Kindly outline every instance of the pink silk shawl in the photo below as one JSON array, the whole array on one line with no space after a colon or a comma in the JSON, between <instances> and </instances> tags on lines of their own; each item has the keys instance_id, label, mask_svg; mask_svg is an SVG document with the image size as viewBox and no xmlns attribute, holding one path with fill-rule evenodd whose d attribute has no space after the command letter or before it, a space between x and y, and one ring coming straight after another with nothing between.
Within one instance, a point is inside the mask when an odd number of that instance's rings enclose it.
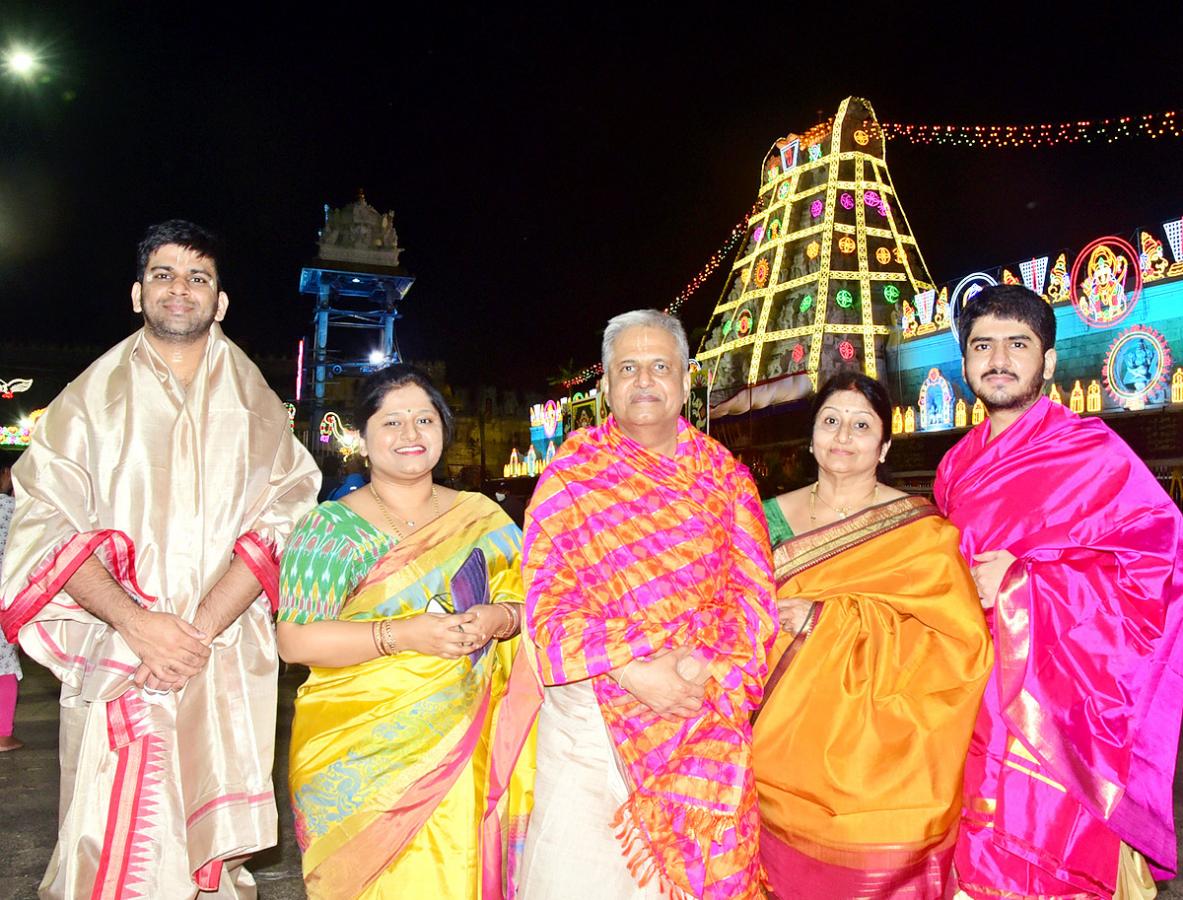
<instances>
[{"instance_id":1,"label":"pink silk shawl","mask_svg":"<svg viewBox=\"0 0 1183 900\"><path fill-rule=\"evenodd\" d=\"M1157 878L1173 876L1178 862L1172 811L1172 787L1183 698L1183 643L1178 638L1182 619L1181 515L1145 466L1099 419L1084 419L1043 397L992 443L988 420L974 429L945 456L933 489L938 507L961 531L961 551L972 566L975 553L1005 548L1017 558L1004 577L990 621L996 644L996 661L976 728L965 777L966 823L972 823L975 803L995 804L992 828L979 830L979 845L970 847L964 825L956 859L960 878L971 868L1003 880L1009 871L1026 871L1031 889L1047 871L1074 888L1112 895L1119 838L1146 856ZM1023 749L1039 762L1036 770L1019 757ZM1019 753L1007 745L1011 736L1020 743ZM1033 777L1013 777L1015 771L1037 772Z\"/></svg>"},{"instance_id":2,"label":"pink silk shawl","mask_svg":"<svg viewBox=\"0 0 1183 900\"><path fill-rule=\"evenodd\" d=\"M624 435L611 417L605 425L573 433L543 474L527 512L524 547L527 632L535 644L543 683L561 684L590 678L617 752L633 789L620 815L620 835L639 885L655 874L670 896L716 899L759 896L758 826L749 716L762 696L767 648L775 634L776 612L766 523L749 471L721 445L681 420L675 457L656 455ZM637 702L620 706L628 697L606 673L614 667L690 643L713 671L702 710L695 718L668 723Z\"/></svg>"}]
</instances>

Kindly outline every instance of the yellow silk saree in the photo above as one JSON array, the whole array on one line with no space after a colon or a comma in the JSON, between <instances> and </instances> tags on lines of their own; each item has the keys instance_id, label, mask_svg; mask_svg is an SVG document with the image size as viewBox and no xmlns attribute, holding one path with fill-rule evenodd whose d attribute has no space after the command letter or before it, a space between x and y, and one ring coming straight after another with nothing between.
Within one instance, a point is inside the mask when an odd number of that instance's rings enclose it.
<instances>
[{"instance_id":1,"label":"yellow silk saree","mask_svg":"<svg viewBox=\"0 0 1183 900\"><path fill-rule=\"evenodd\" d=\"M487 898L513 895L516 857L520 851L531 797L533 766L532 723L537 710L537 681L517 658L518 640L493 642L486 653L449 660L408 651L343 668L314 668L298 694L293 728L289 782L309 898ZM481 549L487 562L490 602L521 602L520 531L493 502L477 494L462 494L450 510L397 545L341 504L325 503L298 528L284 563L280 619L298 621L328 618L357 621L416 616L433 600L450 610L450 579L475 547ZM518 694L525 702L507 702Z\"/></svg>"}]
</instances>

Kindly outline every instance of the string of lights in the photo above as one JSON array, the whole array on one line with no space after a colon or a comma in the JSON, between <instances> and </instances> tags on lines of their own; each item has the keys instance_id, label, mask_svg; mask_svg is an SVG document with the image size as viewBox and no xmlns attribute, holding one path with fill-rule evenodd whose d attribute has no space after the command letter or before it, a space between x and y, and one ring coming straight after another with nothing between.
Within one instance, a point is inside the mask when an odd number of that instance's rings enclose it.
<instances>
[{"instance_id":1,"label":"string of lights","mask_svg":"<svg viewBox=\"0 0 1183 900\"><path fill-rule=\"evenodd\" d=\"M690 280L665 309L666 314L676 315L683 304L696 293L720 265L729 258L731 253L746 234L750 218L761 206L758 200L733 227L721 246L712 254L699 272ZM601 375L603 371L602 363L597 363L560 382L564 389L569 389Z\"/></svg>"},{"instance_id":2,"label":"string of lights","mask_svg":"<svg viewBox=\"0 0 1183 900\"><path fill-rule=\"evenodd\" d=\"M1183 121L1176 110L1133 116L1067 122L1008 125L961 125L878 123L887 140L904 140L912 143L991 148L998 147L1048 147L1064 144L1112 142L1140 137L1145 138L1183 137Z\"/></svg>"}]
</instances>

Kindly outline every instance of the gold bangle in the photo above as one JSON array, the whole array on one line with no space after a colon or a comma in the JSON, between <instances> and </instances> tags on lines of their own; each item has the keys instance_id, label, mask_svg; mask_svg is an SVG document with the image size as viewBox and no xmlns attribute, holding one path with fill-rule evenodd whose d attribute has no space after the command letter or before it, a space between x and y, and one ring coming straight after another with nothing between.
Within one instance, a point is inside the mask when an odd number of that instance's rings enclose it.
<instances>
[{"instance_id":1,"label":"gold bangle","mask_svg":"<svg viewBox=\"0 0 1183 900\"><path fill-rule=\"evenodd\" d=\"M381 625L381 620L373 620L371 627L371 637L375 647L378 657L385 655L380 641L379 632Z\"/></svg>"},{"instance_id":2,"label":"gold bangle","mask_svg":"<svg viewBox=\"0 0 1183 900\"><path fill-rule=\"evenodd\" d=\"M381 650L383 656L389 656L393 655L397 652L397 648L393 633L393 620L389 619L385 619L381 622L379 630Z\"/></svg>"},{"instance_id":3,"label":"gold bangle","mask_svg":"<svg viewBox=\"0 0 1183 900\"><path fill-rule=\"evenodd\" d=\"M495 606L502 609L505 613L507 618L507 625L493 636L500 640L511 637L513 632L514 618L513 612L509 608L508 604L502 603L496 603Z\"/></svg>"}]
</instances>

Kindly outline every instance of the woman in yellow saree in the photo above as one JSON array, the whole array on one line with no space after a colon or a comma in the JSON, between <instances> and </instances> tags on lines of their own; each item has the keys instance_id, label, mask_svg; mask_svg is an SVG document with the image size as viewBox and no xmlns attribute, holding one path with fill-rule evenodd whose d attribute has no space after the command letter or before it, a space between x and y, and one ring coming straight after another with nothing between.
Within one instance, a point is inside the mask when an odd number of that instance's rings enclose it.
<instances>
[{"instance_id":1,"label":"woman in yellow saree","mask_svg":"<svg viewBox=\"0 0 1183 900\"><path fill-rule=\"evenodd\" d=\"M766 502L783 630L769 657L770 675L754 727L754 764L762 818L761 857L774 898L941 898L947 890L958 819L965 757L992 658L991 645L972 579L958 551L958 533L925 499L910 497L877 482L876 471L890 444L890 405L883 387L864 375L846 372L823 384L815 399L812 450L820 469L816 484Z\"/></svg>"},{"instance_id":2,"label":"woman in yellow saree","mask_svg":"<svg viewBox=\"0 0 1183 900\"><path fill-rule=\"evenodd\" d=\"M451 432L451 417L442 397L419 370L397 364L373 375L361 389L358 418L372 474L370 486L316 508L297 528L282 559L278 640L284 659L309 665L312 673L297 694L288 778L309 898L496 898L514 895L514 863L523 841L533 773L531 728L537 707L537 683L517 654L521 604L520 531L495 503L479 494L460 493L432 484L431 473Z\"/></svg>"}]
</instances>

